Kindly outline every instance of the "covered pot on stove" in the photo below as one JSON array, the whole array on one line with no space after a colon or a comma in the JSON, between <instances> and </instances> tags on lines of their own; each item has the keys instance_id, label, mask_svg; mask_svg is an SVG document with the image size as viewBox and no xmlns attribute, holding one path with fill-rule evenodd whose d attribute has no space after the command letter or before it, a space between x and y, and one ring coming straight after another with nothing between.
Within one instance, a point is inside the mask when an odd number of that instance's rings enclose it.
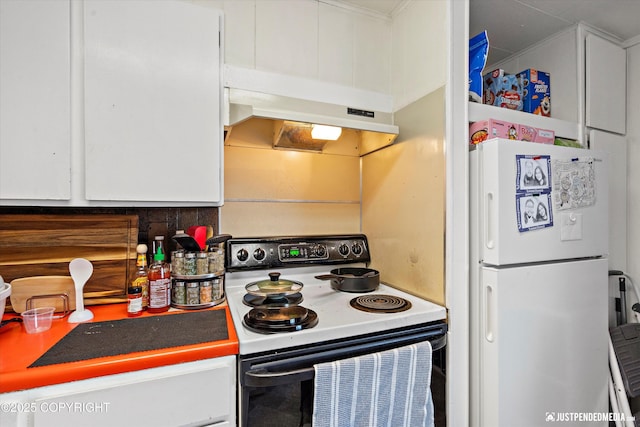
<instances>
[{"instance_id":1,"label":"covered pot on stove","mask_svg":"<svg viewBox=\"0 0 640 427\"><path fill-rule=\"evenodd\" d=\"M280 272L271 272L268 279L253 282L246 285L247 292L253 295L273 297L274 296L281 296L300 292L304 285L301 282L280 278Z\"/></svg>"}]
</instances>

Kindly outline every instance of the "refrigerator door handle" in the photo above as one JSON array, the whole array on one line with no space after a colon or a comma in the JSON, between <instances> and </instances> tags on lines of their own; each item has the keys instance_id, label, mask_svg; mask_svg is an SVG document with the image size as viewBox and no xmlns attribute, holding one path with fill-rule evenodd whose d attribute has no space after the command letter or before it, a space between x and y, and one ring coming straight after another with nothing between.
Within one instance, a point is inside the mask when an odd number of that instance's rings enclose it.
<instances>
[{"instance_id":1,"label":"refrigerator door handle","mask_svg":"<svg viewBox=\"0 0 640 427\"><path fill-rule=\"evenodd\" d=\"M485 206L485 219L484 224L485 244L488 249L494 249L493 231L491 226L493 218L492 216L493 208L493 202L494 196L492 192L488 192L486 195Z\"/></svg>"},{"instance_id":2,"label":"refrigerator door handle","mask_svg":"<svg viewBox=\"0 0 640 427\"><path fill-rule=\"evenodd\" d=\"M494 319L493 320L494 314L494 306L493 301L495 297L495 290L493 286L488 283L485 287L485 310L484 329L485 339L489 342L493 342L495 338L494 330L495 326Z\"/></svg>"}]
</instances>

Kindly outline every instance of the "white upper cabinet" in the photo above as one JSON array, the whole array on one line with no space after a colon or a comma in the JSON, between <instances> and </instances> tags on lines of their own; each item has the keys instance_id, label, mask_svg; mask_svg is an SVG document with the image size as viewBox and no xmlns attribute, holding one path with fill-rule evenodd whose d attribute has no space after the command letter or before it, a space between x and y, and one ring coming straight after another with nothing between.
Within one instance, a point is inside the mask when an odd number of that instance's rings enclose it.
<instances>
[{"instance_id":1,"label":"white upper cabinet","mask_svg":"<svg viewBox=\"0 0 640 427\"><path fill-rule=\"evenodd\" d=\"M29 1L1 0L0 5L0 204L11 204L27 200L68 200L71 196L71 178L70 61L70 1L33 0Z\"/></svg>"},{"instance_id":2,"label":"white upper cabinet","mask_svg":"<svg viewBox=\"0 0 640 427\"><path fill-rule=\"evenodd\" d=\"M178 1L131 0L124 2L86 0L84 7L84 52L85 184L86 199L91 202L124 201L134 204L141 202L209 203L222 204L222 138L223 130L221 114L221 11L204 6Z\"/></svg>"},{"instance_id":3,"label":"white upper cabinet","mask_svg":"<svg viewBox=\"0 0 640 427\"><path fill-rule=\"evenodd\" d=\"M318 71L318 2L291 0L260 0L255 3L256 10L255 31L255 52L256 68L291 75L307 77L316 76Z\"/></svg>"},{"instance_id":4,"label":"white upper cabinet","mask_svg":"<svg viewBox=\"0 0 640 427\"><path fill-rule=\"evenodd\" d=\"M556 131L556 136L577 139L584 144L586 140L585 127L624 134L626 126L626 52L620 45L606 39L602 32L585 24L578 24L569 29L547 38L542 41L495 64L489 64L484 73L496 68L501 68L510 73L516 73L529 68L549 72L551 76L551 118L535 117L529 114L522 113L517 116L491 108L489 114L484 106L470 105L470 120L476 120L490 118L500 118Z\"/></svg>"},{"instance_id":5,"label":"white upper cabinet","mask_svg":"<svg viewBox=\"0 0 640 427\"><path fill-rule=\"evenodd\" d=\"M585 42L586 49L585 56L586 99L585 120L587 127L623 134L626 132L626 51L620 46L592 34L587 34Z\"/></svg>"},{"instance_id":6,"label":"white upper cabinet","mask_svg":"<svg viewBox=\"0 0 640 427\"><path fill-rule=\"evenodd\" d=\"M237 68L254 69L258 71L298 77L387 94L391 94L391 35L392 21L390 17L364 11L333 2L322 2L315 0L224 0L223 5L225 16L225 41L226 45L225 64Z\"/></svg>"}]
</instances>

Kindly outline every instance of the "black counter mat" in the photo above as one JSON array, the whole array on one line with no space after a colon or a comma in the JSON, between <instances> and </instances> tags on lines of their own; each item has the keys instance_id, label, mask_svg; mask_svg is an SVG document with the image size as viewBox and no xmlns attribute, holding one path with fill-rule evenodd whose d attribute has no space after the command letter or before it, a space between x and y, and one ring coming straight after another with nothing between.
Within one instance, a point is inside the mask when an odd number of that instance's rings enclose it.
<instances>
[{"instance_id":1,"label":"black counter mat","mask_svg":"<svg viewBox=\"0 0 640 427\"><path fill-rule=\"evenodd\" d=\"M225 310L209 310L206 311L124 319L91 323L81 323L66 335L42 356L29 366L30 368L124 354L197 344L228 339L228 334Z\"/></svg>"}]
</instances>

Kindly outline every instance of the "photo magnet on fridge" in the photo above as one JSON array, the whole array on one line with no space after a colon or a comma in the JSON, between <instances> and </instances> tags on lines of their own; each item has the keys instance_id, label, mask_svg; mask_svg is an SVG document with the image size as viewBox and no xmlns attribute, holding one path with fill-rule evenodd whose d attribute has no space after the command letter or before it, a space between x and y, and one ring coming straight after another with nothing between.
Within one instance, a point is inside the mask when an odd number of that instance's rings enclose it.
<instances>
[{"instance_id":1,"label":"photo magnet on fridge","mask_svg":"<svg viewBox=\"0 0 640 427\"><path fill-rule=\"evenodd\" d=\"M539 193L544 192L549 192L551 189L551 163L549 155L516 155L516 163L517 167L516 180L516 193L531 192Z\"/></svg>"},{"instance_id":2,"label":"photo magnet on fridge","mask_svg":"<svg viewBox=\"0 0 640 427\"><path fill-rule=\"evenodd\" d=\"M535 194L525 193L516 195L516 206L518 230L522 232L553 226L553 218L551 206L551 197L550 193Z\"/></svg>"}]
</instances>

